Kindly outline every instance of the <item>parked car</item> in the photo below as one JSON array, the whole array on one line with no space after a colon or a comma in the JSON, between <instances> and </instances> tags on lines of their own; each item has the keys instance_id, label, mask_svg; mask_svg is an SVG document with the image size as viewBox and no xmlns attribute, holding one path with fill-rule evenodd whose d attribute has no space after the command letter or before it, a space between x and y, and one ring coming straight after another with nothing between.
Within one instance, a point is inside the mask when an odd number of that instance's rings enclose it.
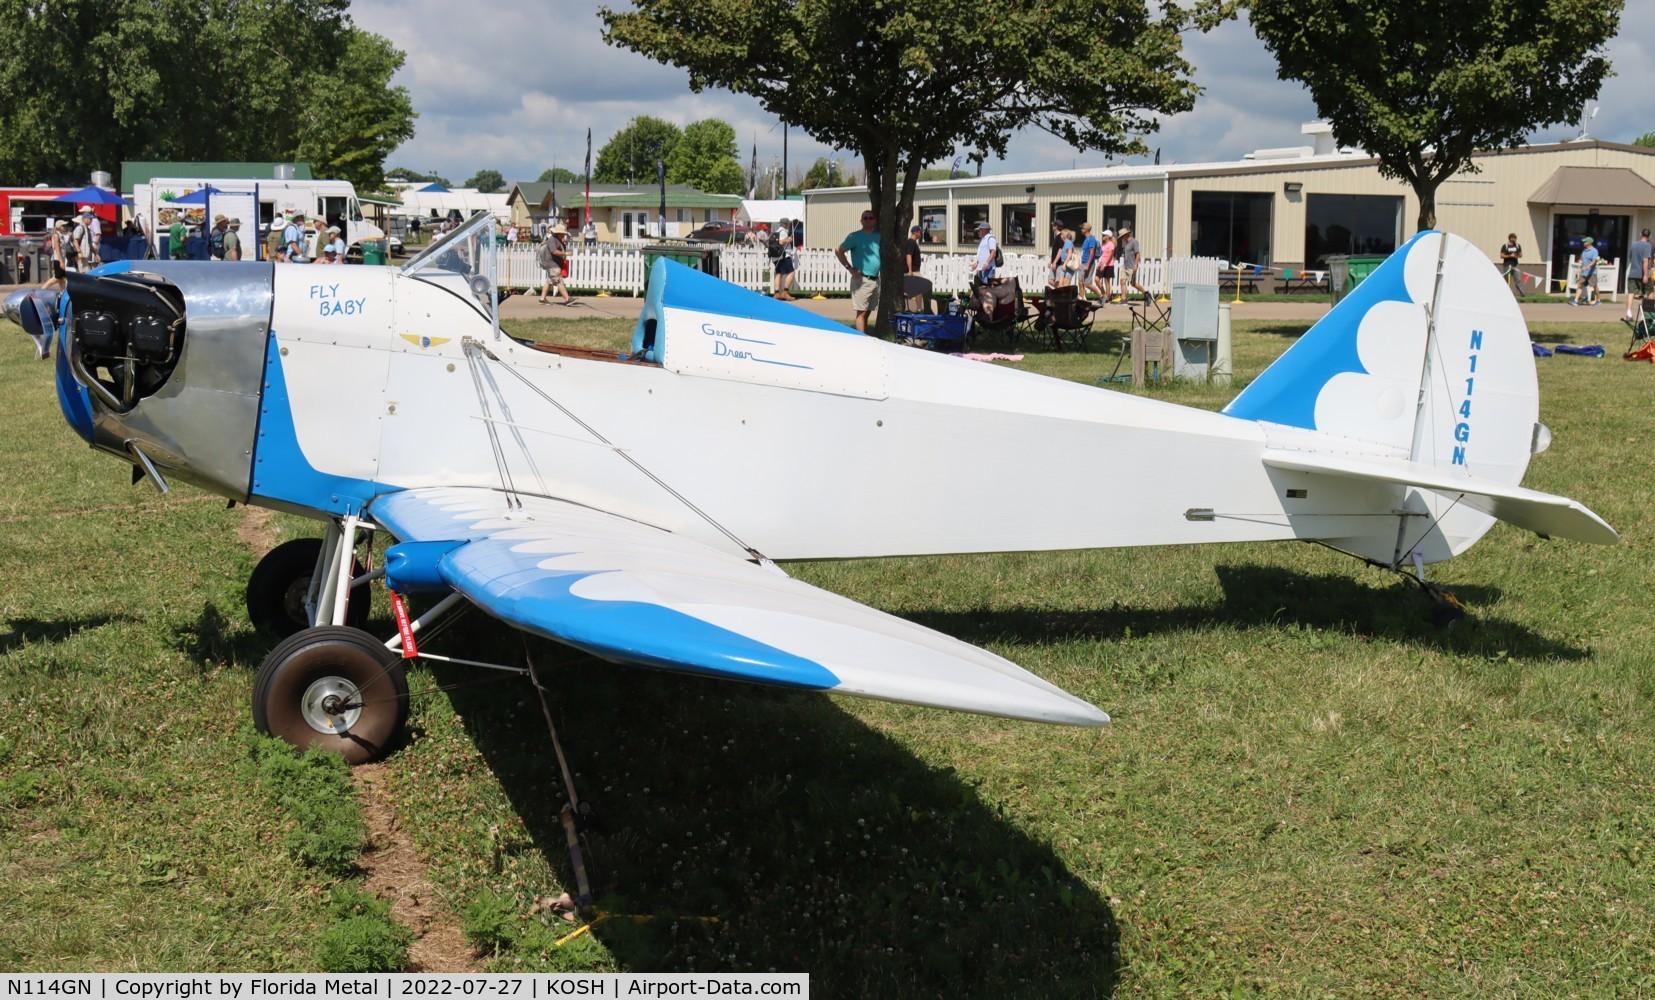
<instances>
[{"instance_id":1,"label":"parked car","mask_svg":"<svg viewBox=\"0 0 1655 1000\"><path fill-rule=\"evenodd\" d=\"M685 237L688 241L720 243L734 243L744 241L752 230L747 226L727 221L711 221L704 224Z\"/></svg>"}]
</instances>

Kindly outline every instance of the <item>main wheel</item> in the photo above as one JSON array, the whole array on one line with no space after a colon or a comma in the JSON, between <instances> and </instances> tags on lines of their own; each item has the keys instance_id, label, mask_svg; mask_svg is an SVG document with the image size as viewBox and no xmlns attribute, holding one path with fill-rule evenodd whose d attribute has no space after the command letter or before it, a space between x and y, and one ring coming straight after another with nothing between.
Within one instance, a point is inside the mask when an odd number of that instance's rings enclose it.
<instances>
[{"instance_id":1,"label":"main wheel","mask_svg":"<svg viewBox=\"0 0 1655 1000\"><path fill-rule=\"evenodd\" d=\"M322 543L317 537L289 540L274 548L261 559L250 576L246 589L246 602L249 618L255 626L283 637L289 636L309 626L304 604ZM346 622L353 627L360 628L366 624L371 608L371 587L365 583L352 588ZM353 575L360 575L363 567L353 558Z\"/></svg>"},{"instance_id":2,"label":"main wheel","mask_svg":"<svg viewBox=\"0 0 1655 1000\"><path fill-rule=\"evenodd\" d=\"M281 739L301 749L313 746L343 755L351 765L381 759L400 736L408 715L408 691L401 658L369 634L351 627L325 626L303 630L283 641L265 658L256 675L252 697L253 718L259 732Z\"/></svg>"}]
</instances>

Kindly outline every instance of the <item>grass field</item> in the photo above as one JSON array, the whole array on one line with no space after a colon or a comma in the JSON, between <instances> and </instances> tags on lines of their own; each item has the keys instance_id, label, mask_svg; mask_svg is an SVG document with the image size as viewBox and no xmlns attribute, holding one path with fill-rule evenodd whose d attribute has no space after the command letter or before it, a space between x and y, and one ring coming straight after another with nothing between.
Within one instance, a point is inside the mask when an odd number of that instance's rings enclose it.
<instances>
[{"instance_id":1,"label":"grass field","mask_svg":"<svg viewBox=\"0 0 1655 1000\"><path fill-rule=\"evenodd\" d=\"M1606 344L1610 360L1540 360L1543 411L1556 443L1531 465L1526 484L1585 501L1624 533L1618 548L1543 541L1500 525L1470 553L1435 570L1472 608L1471 618L1443 632L1414 588L1320 547L1281 544L809 564L790 568L802 578L989 648L1112 712L1113 728L1081 731L623 670L541 643L530 649L557 680L554 710L583 795L600 813L589 847L605 917L578 937L535 902L562 892L570 873L556 814L563 795L533 692L517 681L469 686L416 699L411 737L379 774L449 916L486 944L482 968L811 971L817 995L1078 997L1139 995L1624 996L1655 993L1655 712L1655 624L1647 609L1651 537L1642 517L1655 485L1648 424L1655 369L1618 361L1619 325L1537 327L1537 341ZM240 596L250 569L271 540L313 531L296 518L270 520L183 487L164 499L73 438L22 335L0 336L0 806L0 970L312 970L338 878L305 866L282 847L292 821L259 785L246 740L250 677L272 641L250 630ZM1302 331L1291 324L1249 324L1236 333L1237 376L1254 375ZM445 652L518 659L522 648L476 616L439 642ZM619 342L624 323L536 321L514 332L596 345ZM1031 355L1023 367L1089 384L1113 362L1098 354ZM967 518L1109 517L1080 496ZM1174 384L1145 390L1170 401L1217 408L1234 390ZM414 691L478 680L472 672L414 670Z\"/></svg>"}]
</instances>

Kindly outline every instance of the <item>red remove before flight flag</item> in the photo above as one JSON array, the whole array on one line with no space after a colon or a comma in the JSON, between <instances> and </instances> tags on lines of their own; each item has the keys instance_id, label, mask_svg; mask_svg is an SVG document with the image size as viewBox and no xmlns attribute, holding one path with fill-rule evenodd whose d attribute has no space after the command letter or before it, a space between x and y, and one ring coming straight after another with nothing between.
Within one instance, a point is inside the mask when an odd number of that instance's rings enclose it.
<instances>
[{"instance_id":1,"label":"red remove before flight flag","mask_svg":"<svg viewBox=\"0 0 1655 1000\"><path fill-rule=\"evenodd\" d=\"M417 646L408 612L402 596L394 591L390 591L390 597L395 619L401 640L402 655L404 659L411 659L417 657L418 653Z\"/></svg>"}]
</instances>

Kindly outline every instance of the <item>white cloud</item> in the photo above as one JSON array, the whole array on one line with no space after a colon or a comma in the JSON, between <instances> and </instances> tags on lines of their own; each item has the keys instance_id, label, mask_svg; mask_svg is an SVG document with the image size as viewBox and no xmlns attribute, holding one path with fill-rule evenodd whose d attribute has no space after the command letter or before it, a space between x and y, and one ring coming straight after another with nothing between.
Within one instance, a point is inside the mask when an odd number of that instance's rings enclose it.
<instances>
[{"instance_id":1,"label":"white cloud","mask_svg":"<svg viewBox=\"0 0 1655 1000\"><path fill-rule=\"evenodd\" d=\"M719 117L734 126L744 167L757 141L761 165L782 154L782 129L753 99L719 90L692 93L683 71L604 44L595 5L501 0L470 17L437 0L357 0L351 11L358 26L386 36L408 55L397 82L409 89L417 112L416 136L391 156L389 164L440 172L458 183L482 167L500 170L508 179L531 179L552 164L580 171L587 127L591 127L594 152L633 116L647 113L682 125L707 117ZM1230 23L1207 35L1186 35L1186 48L1203 91L1193 111L1164 120L1160 131L1144 138L1150 149L1161 148L1163 164L1234 160L1253 149L1304 144L1299 125L1316 117L1314 105L1303 86L1278 80L1273 59L1244 23ZM1607 48L1618 75L1604 87L1591 135L1624 143L1655 129L1655 118L1645 111L1655 80L1655 3L1628 3L1619 35ZM1049 135L1032 131L1014 138L1006 161L986 164L985 173L1103 165L1102 154L1077 152ZM789 138L789 165L796 171L834 151L794 129ZM1537 132L1537 142L1574 138L1576 126Z\"/></svg>"}]
</instances>

